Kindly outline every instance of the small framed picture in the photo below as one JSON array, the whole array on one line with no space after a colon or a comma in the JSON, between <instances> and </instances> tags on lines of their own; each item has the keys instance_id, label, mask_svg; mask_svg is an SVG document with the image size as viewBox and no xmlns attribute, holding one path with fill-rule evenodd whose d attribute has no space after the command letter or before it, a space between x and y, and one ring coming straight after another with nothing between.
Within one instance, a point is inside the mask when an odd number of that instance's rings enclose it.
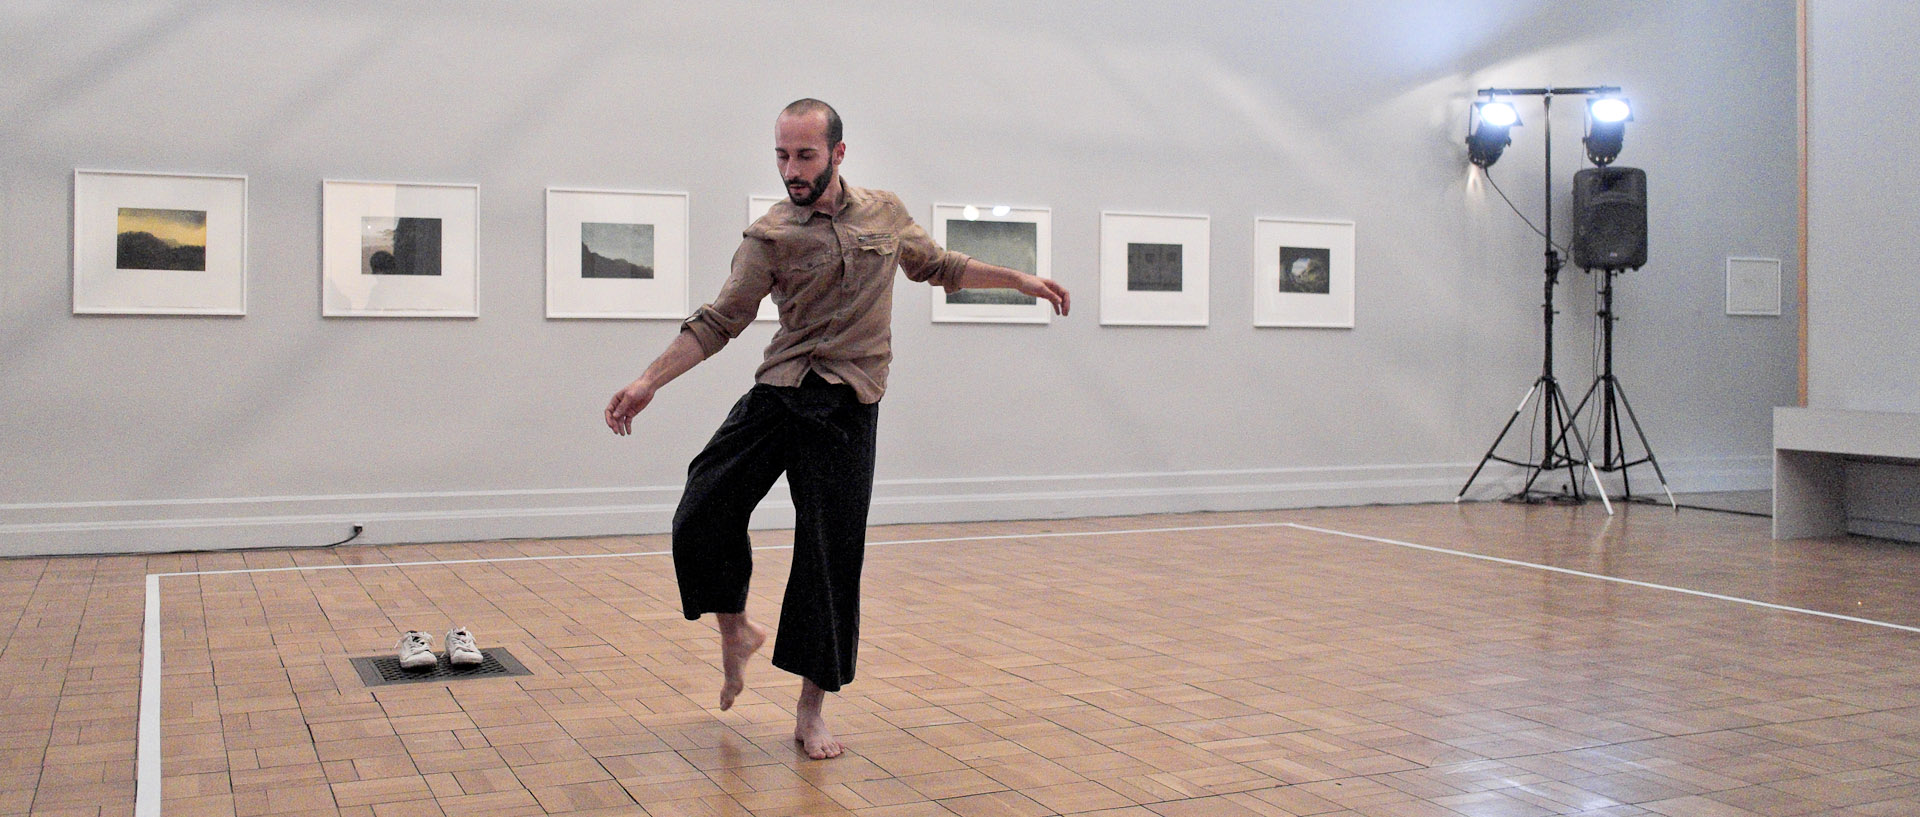
<instances>
[{"instance_id":1,"label":"small framed picture","mask_svg":"<svg viewBox=\"0 0 1920 817\"><path fill-rule=\"evenodd\" d=\"M1051 213L1047 208L1014 207L1005 205L934 204L932 237L937 244L984 262L1051 279ZM985 323L1051 323L1052 304L1010 288L966 289L951 292L936 288L932 300L932 320L936 322Z\"/></svg>"},{"instance_id":2,"label":"small framed picture","mask_svg":"<svg viewBox=\"0 0 1920 817\"><path fill-rule=\"evenodd\" d=\"M1782 316L1782 260L1773 258L1729 257L1726 261L1726 297L1725 314L1748 316Z\"/></svg>"},{"instance_id":3,"label":"small framed picture","mask_svg":"<svg viewBox=\"0 0 1920 817\"><path fill-rule=\"evenodd\" d=\"M322 313L330 317L474 317L477 228L477 186L462 184L423 184L327 180L323 182L322 244L323 274Z\"/></svg>"},{"instance_id":4,"label":"small framed picture","mask_svg":"<svg viewBox=\"0 0 1920 817\"><path fill-rule=\"evenodd\" d=\"M1322 221L1257 218L1254 227L1254 326L1259 327L1297 327L1352 328L1354 324L1354 223L1349 221Z\"/></svg>"},{"instance_id":5,"label":"small framed picture","mask_svg":"<svg viewBox=\"0 0 1920 817\"><path fill-rule=\"evenodd\" d=\"M246 312L247 210L247 177L76 170L74 185L73 313L78 314L188 314L240 316Z\"/></svg>"},{"instance_id":6,"label":"small framed picture","mask_svg":"<svg viewBox=\"0 0 1920 817\"><path fill-rule=\"evenodd\" d=\"M1210 218L1203 215L1157 215L1103 211L1100 237L1101 301L1101 325L1207 326L1209 318Z\"/></svg>"},{"instance_id":7,"label":"small framed picture","mask_svg":"<svg viewBox=\"0 0 1920 817\"><path fill-rule=\"evenodd\" d=\"M547 317L552 318L652 319L682 320L688 315L689 202L687 193L592 190L549 188L547 192Z\"/></svg>"},{"instance_id":8,"label":"small framed picture","mask_svg":"<svg viewBox=\"0 0 1920 817\"><path fill-rule=\"evenodd\" d=\"M746 226L750 226L768 212L773 205L787 197L781 196L750 195L748 200ZM777 321L779 316L777 306L770 295L761 301L756 316L755 321Z\"/></svg>"}]
</instances>

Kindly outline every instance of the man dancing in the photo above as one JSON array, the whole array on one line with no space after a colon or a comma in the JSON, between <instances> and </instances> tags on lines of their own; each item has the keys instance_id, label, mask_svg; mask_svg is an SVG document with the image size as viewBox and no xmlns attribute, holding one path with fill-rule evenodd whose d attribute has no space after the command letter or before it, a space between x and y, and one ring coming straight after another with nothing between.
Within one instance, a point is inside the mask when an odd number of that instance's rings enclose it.
<instances>
[{"instance_id":1,"label":"man dancing","mask_svg":"<svg viewBox=\"0 0 1920 817\"><path fill-rule=\"evenodd\" d=\"M722 642L721 710L729 709L744 687L745 666L770 633L745 613L753 557L747 529L750 513L784 471L788 477L796 513L793 556L772 663L802 677L794 736L811 759L835 758L844 751L822 718L824 695L853 680L858 638L860 578L872 484L878 402L884 394L889 363L893 271L945 288L1010 288L1047 301L1063 316L1069 312L1069 292L1051 280L985 263L937 246L892 193L847 186L837 172L846 151L838 112L818 99L802 99L788 105L776 119L775 158L789 196L748 228L717 298L695 311L663 353L637 379L614 395L604 412L607 425L618 435L630 435L632 420L665 384L722 348L753 320L762 297L773 295L781 321L749 390L689 466L688 481L673 522L673 557L684 613L690 621L714 612Z\"/></svg>"}]
</instances>

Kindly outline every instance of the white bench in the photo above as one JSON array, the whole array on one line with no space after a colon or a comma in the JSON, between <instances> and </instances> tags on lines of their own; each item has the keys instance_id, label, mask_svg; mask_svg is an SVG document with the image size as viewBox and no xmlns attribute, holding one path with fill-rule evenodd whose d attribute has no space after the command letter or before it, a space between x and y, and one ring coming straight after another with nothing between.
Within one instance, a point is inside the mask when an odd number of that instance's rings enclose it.
<instances>
[{"instance_id":1,"label":"white bench","mask_svg":"<svg viewBox=\"0 0 1920 817\"><path fill-rule=\"evenodd\" d=\"M1846 461L1852 459L1920 464L1920 413L1872 412L1783 407L1774 409L1773 539L1787 539L1844 535L1847 531Z\"/></svg>"}]
</instances>

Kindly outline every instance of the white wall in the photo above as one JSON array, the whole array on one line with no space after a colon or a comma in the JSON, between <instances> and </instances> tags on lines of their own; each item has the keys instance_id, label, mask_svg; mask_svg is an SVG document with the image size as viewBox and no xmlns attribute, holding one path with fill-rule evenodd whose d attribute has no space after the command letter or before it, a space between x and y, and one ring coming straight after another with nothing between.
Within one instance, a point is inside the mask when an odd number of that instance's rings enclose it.
<instances>
[{"instance_id":1,"label":"white wall","mask_svg":"<svg viewBox=\"0 0 1920 817\"><path fill-rule=\"evenodd\" d=\"M1912 43L1920 36L1920 6L1893 0L1808 3L1809 155L1808 406L1822 410L1920 413L1920 330L1920 233L1914 229L1914 213L1920 209L1920 167L1912 159L1920 145L1910 114L1920 103L1920 90L1904 79L1915 66ZM1859 533L1920 542L1920 469L1909 465L1855 462L1847 464L1848 530Z\"/></svg>"},{"instance_id":2,"label":"white wall","mask_svg":"<svg viewBox=\"0 0 1920 817\"><path fill-rule=\"evenodd\" d=\"M1920 133L1912 126L1912 113L1920 103L1920 89L1905 79L1914 66L1913 44L1920 35L1920 6L1896 0L1809 3L1809 267L1817 273L1809 277L1809 407L1842 410L1920 412L1920 302L1920 231L1914 230L1914 213L1920 210L1920 165L1912 159L1920 148Z\"/></svg>"},{"instance_id":3,"label":"white wall","mask_svg":"<svg viewBox=\"0 0 1920 817\"><path fill-rule=\"evenodd\" d=\"M688 461L746 386L770 328L759 327L667 389L625 440L603 428L600 407L674 335L675 323L552 321L543 318L543 188L555 185L690 192L695 302L718 289L751 193L778 192L769 143L774 112L800 95L831 100L847 118L848 179L898 191L923 219L935 201L996 200L1054 209L1054 274L1076 293L1076 314L1047 327L931 325L927 289L903 282L896 298L895 375L882 411L876 522L1450 499L1538 371L1540 241L1467 170L1461 138L1472 92L1481 86L1621 84L1639 107L1620 163L1649 170L1652 263L1621 281L1618 370L1676 490L1762 487L1767 479L1770 407L1794 400L1794 320L1722 315L1725 256L1793 257L1793 20L1787 4L1593 2L1283 2L1158 5L986 3L810 4L802 11L756 3L45 3L0 6L0 365L0 552L41 552L328 543L367 521L367 542L662 531ZM250 305L245 318L81 318L69 314L73 168L248 174L250 181ZM480 191L478 320L326 319L319 317L319 191L321 178L478 183ZM1213 324L1204 330L1099 326L1096 251L1102 209L1212 215ZM1357 221L1358 323L1352 331L1251 329L1252 220L1258 215ZM1591 377L1586 277L1573 271L1562 289L1561 376L1575 398ZM1542 124L1524 105L1527 124L1493 174L1524 213L1539 220ZM1558 237L1571 236L1565 205L1580 149L1578 104L1563 100L1554 122ZM1483 476L1473 497L1499 496L1512 469Z\"/></svg>"}]
</instances>

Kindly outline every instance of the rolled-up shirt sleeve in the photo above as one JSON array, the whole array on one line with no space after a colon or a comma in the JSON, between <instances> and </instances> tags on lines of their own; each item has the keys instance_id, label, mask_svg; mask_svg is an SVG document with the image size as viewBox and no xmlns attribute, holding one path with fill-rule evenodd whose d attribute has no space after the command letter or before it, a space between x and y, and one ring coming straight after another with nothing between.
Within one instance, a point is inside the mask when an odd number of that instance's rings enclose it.
<instances>
[{"instance_id":1,"label":"rolled-up shirt sleeve","mask_svg":"<svg viewBox=\"0 0 1920 817\"><path fill-rule=\"evenodd\" d=\"M961 289L960 280L970 256L940 247L922 227L909 219L899 236L900 268L910 280L944 287L948 293Z\"/></svg>"},{"instance_id":2,"label":"rolled-up shirt sleeve","mask_svg":"<svg viewBox=\"0 0 1920 817\"><path fill-rule=\"evenodd\" d=\"M691 332L705 357L711 357L745 329L756 316L760 302L771 290L773 278L771 242L748 233L735 253L730 274L714 301L698 308L682 325L682 331Z\"/></svg>"}]
</instances>

